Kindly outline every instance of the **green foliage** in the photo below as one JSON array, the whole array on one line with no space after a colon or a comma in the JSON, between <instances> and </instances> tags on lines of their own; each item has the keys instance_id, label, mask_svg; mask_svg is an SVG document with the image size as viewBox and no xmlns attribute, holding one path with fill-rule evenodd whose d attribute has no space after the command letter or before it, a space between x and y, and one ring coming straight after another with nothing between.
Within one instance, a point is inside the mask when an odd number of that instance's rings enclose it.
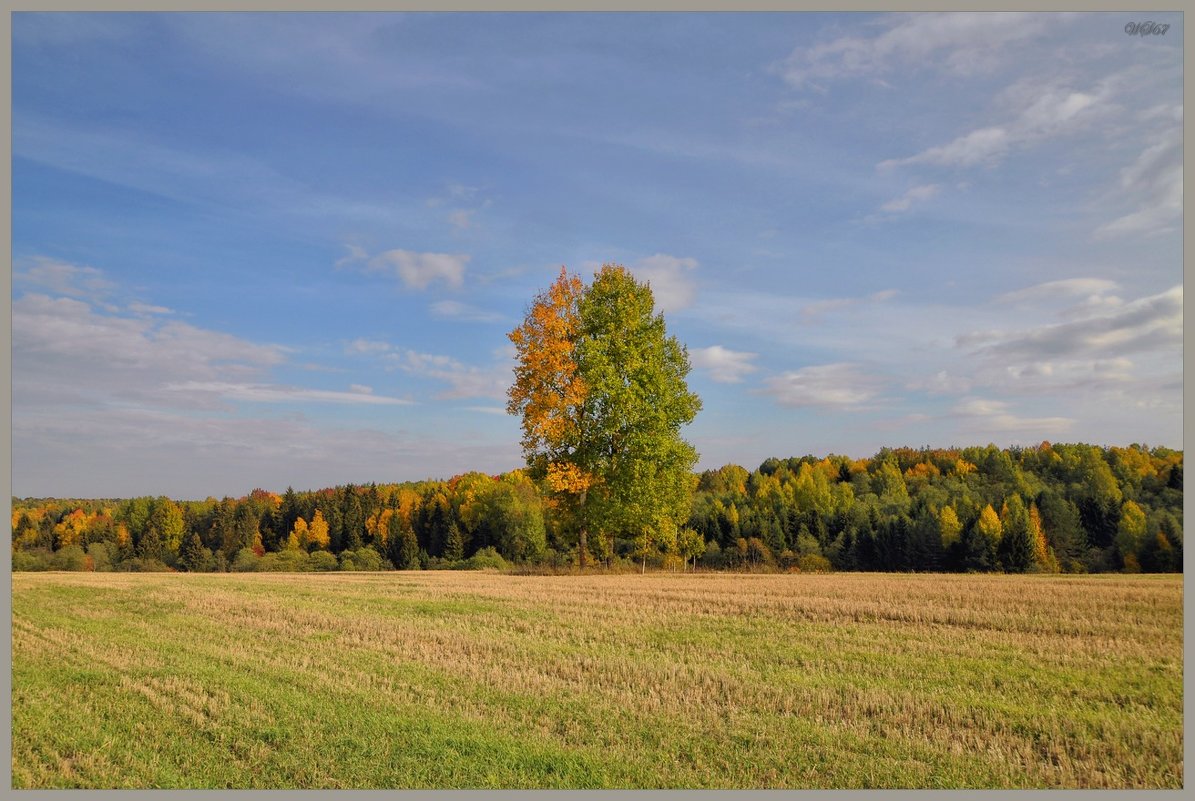
<instances>
[{"instance_id":1,"label":"green foliage","mask_svg":"<svg viewBox=\"0 0 1195 801\"><path fill-rule=\"evenodd\" d=\"M667 513L667 501L650 520L622 510L592 521L586 551L613 569L631 559L640 568L679 558L683 567L769 570L769 561L746 547L754 538L778 560L784 553L824 555L837 571L1182 571L1182 453L1170 450L1044 444L1035 449L886 449L869 460L832 456L766 460L755 472L733 465L687 477L692 498L686 519ZM339 562L360 510L364 543L400 569L416 569L434 558L449 566L491 547L507 562L564 571L580 551L577 513L543 482L537 485L528 471L518 470L497 477L475 472L447 480L333 488L275 496L257 489L241 499L182 501L148 497L127 500L13 499L13 570L51 569L54 564L80 565L76 550L59 559L56 551L79 546L94 570L244 571L257 569L259 556L283 549L296 520L309 520L322 545ZM596 511L613 497L594 487L585 504ZM1002 510L993 522L984 510ZM646 481L644 498L656 491Z\"/></svg>"},{"instance_id":2,"label":"green foliage","mask_svg":"<svg viewBox=\"0 0 1195 801\"><path fill-rule=\"evenodd\" d=\"M46 571L52 569L53 552L48 549L37 549L33 550L24 550L15 552L12 557L12 570L17 571Z\"/></svg>"},{"instance_id":3,"label":"green foliage","mask_svg":"<svg viewBox=\"0 0 1195 801\"><path fill-rule=\"evenodd\" d=\"M524 324L511 333L519 358L508 410L523 417L525 455L534 477L545 481L567 516L567 529L576 531L582 568L587 561L589 531L604 537L627 535L647 540L684 522L689 512L693 486L691 472L698 455L679 435L680 427L692 421L702 404L687 388L688 356L678 339L667 336L663 315L655 312L651 287L638 282L624 267L607 264L598 271L588 288L565 274L531 306Z\"/></svg>"},{"instance_id":4,"label":"green foliage","mask_svg":"<svg viewBox=\"0 0 1195 801\"><path fill-rule=\"evenodd\" d=\"M819 554L808 553L802 555L798 558L797 565L798 569L802 572L813 573L833 572L833 567L830 561L825 557Z\"/></svg>"},{"instance_id":5,"label":"green foliage","mask_svg":"<svg viewBox=\"0 0 1195 801\"><path fill-rule=\"evenodd\" d=\"M487 547L478 551L469 558L458 563L458 568L468 570L498 570L503 571L509 569L509 565L493 547Z\"/></svg>"},{"instance_id":6,"label":"green foliage","mask_svg":"<svg viewBox=\"0 0 1195 801\"><path fill-rule=\"evenodd\" d=\"M250 572L258 570L259 557L248 547L238 550L230 566L231 572Z\"/></svg>"},{"instance_id":7,"label":"green foliage","mask_svg":"<svg viewBox=\"0 0 1195 801\"><path fill-rule=\"evenodd\" d=\"M340 569L346 571L380 571L391 567L375 549L367 547L363 547L356 550L346 550L340 556Z\"/></svg>"},{"instance_id":8,"label":"green foliage","mask_svg":"<svg viewBox=\"0 0 1195 801\"><path fill-rule=\"evenodd\" d=\"M339 565L336 556L329 552L320 550L309 554L308 561L310 568L314 571L333 571L338 569Z\"/></svg>"}]
</instances>

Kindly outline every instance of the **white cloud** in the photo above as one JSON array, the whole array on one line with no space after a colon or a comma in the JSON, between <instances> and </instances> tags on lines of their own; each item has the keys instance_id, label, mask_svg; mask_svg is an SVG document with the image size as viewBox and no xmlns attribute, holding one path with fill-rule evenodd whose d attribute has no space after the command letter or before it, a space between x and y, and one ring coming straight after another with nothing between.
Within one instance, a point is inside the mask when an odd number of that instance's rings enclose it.
<instances>
[{"instance_id":1,"label":"white cloud","mask_svg":"<svg viewBox=\"0 0 1195 801\"><path fill-rule=\"evenodd\" d=\"M692 305L696 296L696 287L690 273L698 267L697 259L689 257L682 258L664 254L657 254L640 260L628 267L637 279L649 282L655 301L656 311L666 313L676 311Z\"/></svg>"},{"instance_id":2,"label":"white cloud","mask_svg":"<svg viewBox=\"0 0 1195 801\"><path fill-rule=\"evenodd\" d=\"M76 265L46 257L38 256L28 260L32 265L13 276L18 282L42 288L61 295L95 299L105 296L113 289L114 285L104 277L101 271L93 267Z\"/></svg>"},{"instance_id":3,"label":"white cloud","mask_svg":"<svg viewBox=\"0 0 1195 801\"><path fill-rule=\"evenodd\" d=\"M471 257L467 254L421 253L399 249L394 249L375 256L368 261L367 272L395 272L407 287L420 290L425 289L434 282L441 281L451 287L460 287L464 281L465 266Z\"/></svg>"},{"instance_id":4,"label":"white cloud","mask_svg":"<svg viewBox=\"0 0 1195 801\"><path fill-rule=\"evenodd\" d=\"M164 385L166 391L196 395L207 395L232 400L258 403L319 402L377 405L403 405L412 404L410 400L374 395L371 388L352 385L356 388L349 392L332 391L266 384L237 383L213 381L187 381Z\"/></svg>"},{"instance_id":5,"label":"white cloud","mask_svg":"<svg viewBox=\"0 0 1195 801\"><path fill-rule=\"evenodd\" d=\"M1155 352L1160 350L1181 348L1182 336L1183 286L1179 285L1159 294L1112 307L1103 314L1092 314L1077 320L1012 331L978 331L960 335L956 341L962 347L975 349L978 354L991 356L999 360L1048 361L1062 357L1084 357L1104 359L1139 352Z\"/></svg>"},{"instance_id":6,"label":"white cloud","mask_svg":"<svg viewBox=\"0 0 1195 801\"><path fill-rule=\"evenodd\" d=\"M765 380L765 388L762 393L772 396L780 405L794 407L819 407L844 410L857 409L876 398L882 383L875 375L864 371L859 365L847 363L836 363L809 367L783 373Z\"/></svg>"},{"instance_id":7,"label":"white cloud","mask_svg":"<svg viewBox=\"0 0 1195 801\"><path fill-rule=\"evenodd\" d=\"M458 209L449 214L448 221L456 230L461 231L466 230L473 226L472 216L476 213L476 209Z\"/></svg>"},{"instance_id":8,"label":"white cloud","mask_svg":"<svg viewBox=\"0 0 1195 801\"><path fill-rule=\"evenodd\" d=\"M891 299L900 293L894 289L886 289L862 297L840 298L831 298L812 302L805 305L799 310L807 323L829 312L853 307L869 303L880 303Z\"/></svg>"},{"instance_id":9,"label":"white cloud","mask_svg":"<svg viewBox=\"0 0 1195 801\"><path fill-rule=\"evenodd\" d=\"M367 261L369 257L368 252L363 248L354 244L348 244L344 247L349 251L348 254L338 260L334 264L335 268L339 269L355 263Z\"/></svg>"},{"instance_id":10,"label":"white cloud","mask_svg":"<svg viewBox=\"0 0 1195 801\"><path fill-rule=\"evenodd\" d=\"M501 322L506 320L505 316L499 313L478 308L472 305L452 300L444 300L433 303L430 308L433 315L440 318L453 319L474 322Z\"/></svg>"},{"instance_id":11,"label":"white cloud","mask_svg":"<svg viewBox=\"0 0 1195 801\"><path fill-rule=\"evenodd\" d=\"M464 407L467 411L471 411L484 414L504 416L508 414L506 407L480 406L470 406Z\"/></svg>"},{"instance_id":12,"label":"white cloud","mask_svg":"<svg viewBox=\"0 0 1195 801\"><path fill-rule=\"evenodd\" d=\"M915 203L930 199L940 192L941 184L928 184L911 188L900 197L887 202L880 207L881 212L896 213L907 211Z\"/></svg>"},{"instance_id":13,"label":"white cloud","mask_svg":"<svg viewBox=\"0 0 1195 801\"><path fill-rule=\"evenodd\" d=\"M166 307L147 304L139 302L128 303L127 310L135 314L154 315L166 315L173 314L173 310Z\"/></svg>"},{"instance_id":14,"label":"white cloud","mask_svg":"<svg viewBox=\"0 0 1195 801\"><path fill-rule=\"evenodd\" d=\"M965 420L970 430L978 432L998 432L1002 434L1041 435L1052 435L1056 438L1071 428L1077 422L1071 418L1059 417L1021 417L1011 413L1006 402L988 399L970 398L960 402L952 410L953 414Z\"/></svg>"},{"instance_id":15,"label":"white cloud","mask_svg":"<svg viewBox=\"0 0 1195 801\"><path fill-rule=\"evenodd\" d=\"M167 387L189 381L240 384L257 381L270 369L285 362L287 350L281 346L254 343L235 336L153 316L129 317L101 314L81 300L33 294L14 300L12 326L13 428L23 425L30 415L47 410L69 417L84 409L109 410L120 407L190 410L221 407L220 398L211 394L180 393Z\"/></svg>"},{"instance_id":16,"label":"white cloud","mask_svg":"<svg viewBox=\"0 0 1195 801\"><path fill-rule=\"evenodd\" d=\"M514 350L511 346L497 349L493 352L494 363L484 367L466 364L449 355L425 353L379 341L359 339L346 344L345 352L354 355L375 355L388 370L400 370L412 375L429 378L446 383L449 388L435 396L441 399L480 398L505 399L508 387L513 379Z\"/></svg>"},{"instance_id":17,"label":"white cloud","mask_svg":"<svg viewBox=\"0 0 1195 801\"><path fill-rule=\"evenodd\" d=\"M1181 221L1183 210L1183 164L1182 131L1180 124L1165 131L1128 166L1121 173L1120 192L1134 201L1138 209L1099 227L1096 231L1097 237L1110 237L1133 234L1150 234L1168 230Z\"/></svg>"},{"instance_id":18,"label":"white cloud","mask_svg":"<svg viewBox=\"0 0 1195 801\"><path fill-rule=\"evenodd\" d=\"M386 342L382 341L359 338L348 343L345 347L345 352L351 354L360 354L383 353L393 350L393 346Z\"/></svg>"},{"instance_id":19,"label":"white cloud","mask_svg":"<svg viewBox=\"0 0 1195 801\"><path fill-rule=\"evenodd\" d=\"M731 350L718 345L705 348L694 348L689 350L691 364L698 369L708 370L712 379L719 383L740 383L747 374L757 371L758 367L752 363L759 355L754 353Z\"/></svg>"},{"instance_id":20,"label":"white cloud","mask_svg":"<svg viewBox=\"0 0 1195 801\"><path fill-rule=\"evenodd\" d=\"M1045 282L1001 295L996 300L1000 303L1016 304L1033 303L1055 304L1074 298L1089 300L1093 298L1103 298L1119 288L1119 284L1112 280L1093 278L1075 278Z\"/></svg>"},{"instance_id":21,"label":"white cloud","mask_svg":"<svg viewBox=\"0 0 1195 801\"><path fill-rule=\"evenodd\" d=\"M996 164L1013 149L1054 137L1072 133L1091 122L1107 104L1111 84L1104 84L1094 93L1075 91L1060 83L1037 83L1028 89L1023 81L1004 90L1002 105L1014 105L1012 119L1000 125L983 127L959 136L946 144L931 147L910 157L882 161L877 165L880 169L919 164L960 168Z\"/></svg>"},{"instance_id":22,"label":"white cloud","mask_svg":"<svg viewBox=\"0 0 1195 801\"><path fill-rule=\"evenodd\" d=\"M856 78L882 80L889 73L902 67L930 67L958 75L989 71L1018 47L1046 33L1064 15L1036 13L990 12L922 13L891 15L886 18L894 20L874 36L844 36L808 47L797 48L782 62L773 67L792 88L825 90L834 81Z\"/></svg>"}]
</instances>

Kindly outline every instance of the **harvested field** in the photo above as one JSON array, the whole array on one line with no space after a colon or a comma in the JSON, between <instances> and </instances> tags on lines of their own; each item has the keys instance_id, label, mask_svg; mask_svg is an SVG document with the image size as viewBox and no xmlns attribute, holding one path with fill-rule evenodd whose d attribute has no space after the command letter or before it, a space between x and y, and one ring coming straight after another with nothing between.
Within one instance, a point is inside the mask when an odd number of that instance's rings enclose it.
<instances>
[{"instance_id":1,"label":"harvested field","mask_svg":"<svg viewBox=\"0 0 1195 801\"><path fill-rule=\"evenodd\" d=\"M518 576L454 572L373 574L13 574L13 782L15 787L422 787L713 787L1182 787L1182 576L769 575Z\"/></svg>"}]
</instances>

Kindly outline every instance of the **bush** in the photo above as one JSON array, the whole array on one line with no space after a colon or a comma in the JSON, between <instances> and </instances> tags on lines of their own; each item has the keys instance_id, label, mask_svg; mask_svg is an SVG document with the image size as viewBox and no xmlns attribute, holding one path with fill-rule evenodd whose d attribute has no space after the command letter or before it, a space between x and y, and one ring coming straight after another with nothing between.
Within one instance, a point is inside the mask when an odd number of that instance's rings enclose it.
<instances>
[{"instance_id":1,"label":"bush","mask_svg":"<svg viewBox=\"0 0 1195 801\"><path fill-rule=\"evenodd\" d=\"M115 571L126 572L174 572L169 566L157 559L150 557L139 558L135 557L122 561L115 566Z\"/></svg>"},{"instance_id":2,"label":"bush","mask_svg":"<svg viewBox=\"0 0 1195 801\"><path fill-rule=\"evenodd\" d=\"M668 553L663 555L661 562L661 569L672 572L680 572L684 570L686 566L686 562L680 555L673 553Z\"/></svg>"},{"instance_id":3,"label":"bush","mask_svg":"<svg viewBox=\"0 0 1195 801\"><path fill-rule=\"evenodd\" d=\"M252 572L258 570L259 556L250 548L246 547L239 550L236 554L230 568L232 572Z\"/></svg>"},{"instance_id":4,"label":"bush","mask_svg":"<svg viewBox=\"0 0 1195 801\"><path fill-rule=\"evenodd\" d=\"M797 565L801 572L832 572L833 568L831 562L825 557L819 554L806 554L799 557Z\"/></svg>"},{"instance_id":5,"label":"bush","mask_svg":"<svg viewBox=\"0 0 1195 801\"><path fill-rule=\"evenodd\" d=\"M106 543L102 542L93 542L88 546L87 551L88 556L92 559L93 565L93 569L98 572L109 572L113 570L113 560L110 546Z\"/></svg>"},{"instance_id":6,"label":"bush","mask_svg":"<svg viewBox=\"0 0 1195 801\"><path fill-rule=\"evenodd\" d=\"M309 559L311 569L318 571L334 571L338 569L338 563L336 557L328 551L319 550L310 554Z\"/></svg>"},{"instance_id":7,"label":"bush","mask_svg":"<svg viewBox=\"0 0 1195 801\"><path fill-rule=\"evenodd\" d=\"M12 561L12 570L17 571L44 571L51 570L51 560L53 555L50 551L42 549L37 549L26 551L18 551L13 554Z\"/></svg>"},{"instance_id":8,"label":"bush","mask_svg":"<svg viewBox=\"0 0 1195 801\"><path fill-rule=\"evenodd\" d=\"M81 547L74 544L61 549L54 554L51 560L51 569L66 571L87 571L93 568L93 564Z\"/></svg>"},{"instance_id":9,"label":"bush","mask_svg":"<svg viewBox=\"0 0 1195 801\"><path fill-rule=\"evenodd\" d=\"M375 549L368 547L363 547L356 550L347 550L342 553L340 559L341 570L352 571L378 571L386 569L390 566Z\"/></svg>"},{"instance_id":10,"label":"bush","mask_svg":"<svg viewBox=\"0 0 1195 801\"><path fill-rule=\"evenodd\" d=\"M487 547L478 551L467 559L456 564L456 569L477 570L491 569L496 570L505 570L510 567L504 558L492 547Z\"/></svg>"},{"instance_id":11,"label":"bush","mask_svg":"<svg viewBox=\"0 0 1195 801\"><path fill-rule=\"evenodd\" d=\"M258 560L257 569L263 572L308 572L312 570L312 564L307 552L287 549L282 551L267 553Z\"/></svg>"},{"instance_id":12,"label":"bush","mask_svg":"<svg viewBox=\"0 0 1195 801\"><path fill-rule=\"evenodd\" d=\"M718 568L723 566L723 555L722 550L716 540L707 541L706 549L700 560L701 564L708 568Z\"/></svg>"}]
</instances>

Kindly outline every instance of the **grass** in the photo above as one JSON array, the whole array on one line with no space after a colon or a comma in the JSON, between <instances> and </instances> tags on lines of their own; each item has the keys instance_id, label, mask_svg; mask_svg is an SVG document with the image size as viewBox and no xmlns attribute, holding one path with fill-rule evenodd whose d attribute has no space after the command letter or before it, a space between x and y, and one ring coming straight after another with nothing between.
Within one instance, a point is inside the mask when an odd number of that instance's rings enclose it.
<instances>
[{"instance_id":1,"label":"grass","mask_svg":"<svg viewBox=\"0 0 1195 801\"><path fill-rule=\"evenodd\" d=\"M13 782L15 787L351 788L1042 787L1179 788L1183 779L1182 576L703 575L533 576L438 572L371 574L13 574Z\"/></svg>"}]
</instances>

